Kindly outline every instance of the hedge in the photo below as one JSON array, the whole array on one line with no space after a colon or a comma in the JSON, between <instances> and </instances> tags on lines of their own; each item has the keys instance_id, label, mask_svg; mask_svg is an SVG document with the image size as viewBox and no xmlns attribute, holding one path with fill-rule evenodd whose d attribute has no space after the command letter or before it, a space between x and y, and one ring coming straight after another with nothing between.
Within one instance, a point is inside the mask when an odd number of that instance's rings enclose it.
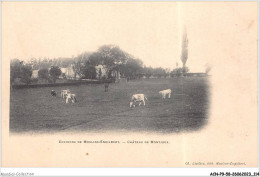
<instances>
[{"instance_id":1,"label":"hedge","mask_svg":"<svg viewBox=\"0 0 260 177\"><path fill-rule=\"evenodd\" d=\"M75 85L92 84L102 84L107 82L112 84L113 80L100 80L98 81L79 81L64 83L59 83L43 84L37 84L21 85L12 85L11 88L14 89L18 89L31 88L48 87L53 87L66 86Z\"/></svg>"}]
</instances>

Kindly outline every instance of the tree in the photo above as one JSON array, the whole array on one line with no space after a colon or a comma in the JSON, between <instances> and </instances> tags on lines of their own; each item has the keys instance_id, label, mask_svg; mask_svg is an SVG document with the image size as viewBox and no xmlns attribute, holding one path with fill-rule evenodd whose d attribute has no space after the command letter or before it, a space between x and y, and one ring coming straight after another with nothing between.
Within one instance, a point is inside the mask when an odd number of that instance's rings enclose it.
<instances>
[{"instance_id":1,"label":"tree","mask_svg":"<svg viewBox=\"0 0 260 177\"><path fill-rule=\"evenodd\" d=\"M82 68L82 73L84 78L89 79L96 79L96 71L95 66L91 65L90 64L86 62L85 66Z\"/></svg>"},{"instance_id":2,"label":"tree","mask_svg":"<svg viewBox=\"0 0 260 177\"><path fill-rule=\"evenodd\" d=\"M183 67L182 69L182 73L185 74L189 72L189 68L187 67Z\"/></svg>"},{"instance_id":3,"label":"tree","mask_svg":"<svg viewBox=\"0 0 260 177\"><path fill-rule=\"evenodd\" d=\"M28 85L29 84L31 83L32 70L31 65L23 65L21 68L21 74L20 72L21 76L20 75L21 79L21 83L22 82Z\"/></svg>"},{"instance_id":4,"label":"tree","mask_svg":"<svg viewBox=\"0 0 260 177\"><path fill-rule=\"evenodd\" d=\"M67 79L66 74L64 73L62 73L61 76L63 79Z\"/></svg>"},{"instance_id":5,"label":"tree","mask_svg":"<svg viewBox=\"0 0 260 177\"><path fill-rule=\"evenodd\" d=\"M170 73L171 77L177 77L181 76L182 70L182 68L176 68Z\"/></svg>"},{"instance_id":6,"label":"tree","mask_svg":"<svg viewBox=\"0 0 260 177\"><path fill-rule=\"evenodd\" d=\"M75 59L73 62L72 68L74 73L74 79L76 79L77 74L81 79L82 75L82 65L81 60L79 60Z\"/></svg>"},{"instance_id":7,"label":"tree","mask_svg":"<svg viewBox=\"0 0 260 177\"><path fill-rule=\"evenodd\" d=\"M153 72L153 68L151 67L144 67L143 70L143 72L146 78L150 78L151 77Z\"/></svg>"},{"instance_id":8,"label":"tree","mask_svg":"<svg viewBox=\"0 0 260 177\"><path fill-rule=\"evenodd\" d=\"M45 83L49 78L49 73L48 69L40 69L38 72L38 77L45 80Z\"/></svg>"},{"instance_id":9,"label":"tree","mask_svg":"<svg viewBox=\"0 0 260 177\"><path fill-rule=\"evenodd\" d=\"M10 63L10 80L11 84L13 84L15 80L16 79L21 77L21 69L23 65L23 62L18 59L12 59Z\"/></svg>"},{"instance_id":10,"label":"tree","mask_svg":"<svg viewBox=\"0 0 260 177\"><path fill-rule=\"evenodd\" d=\"M84 52L78 55L78 56L74 58L73 56L72 58L73 62L72 63L72 68L74 72L74 78L75 80L77 75L81 78L82 78L84 74L83 75L84 64L85 62L90 60L90 56L93 54L88 52Z\"/></svg>"},{"instance_id":11,"label":"tree","mask_svg":"<svg viewBox=\"0 0 260 177\"><path fill-rule=\"evenodd\" d=\"M44 60L40 60L39 65L39 69L46 69L50 67L51 67L52 63L51 64L47 58L42 59Z\"/></svg>"},{"instance_id":12,"label":"tree","mask_svg":"<svg viewBox=\"0 0 260 177\"><path fill-rule=\"evenodd\" d=\"M158 68L154 68L153 71L153 75L157 77L157 78L161 78L161 77L166 75L166 73L165 69L164 69L160 67Z\"/></svg>"},{"instance_id":13,"label":"tree","mask_svg":"<svg viewBox=\"0 0 260 177\"><path fill-rule=\"evenodd\" d=\"M113 70L115 71L119 71L119 65L126 64L127 60L131 58L132 58L129 54L122 50L117 46L113 45L102 45L98 50L98 51L90 56L90 61L92 62L96 61L96 63L104 65L107 67L106 74L109 78ZM92 59L95 58L95 60Z\"/></svg>"},{"instance_id":14,"label":"tree","mask_svg":"<svg viewBox=\"0 0 260 177\"><path fill-rule=\"evenodd\" d=\"M98 74L98 79L101 79L102 75L101 67L100 69L99 67Z\"/></svg>"},{"instance_id":15,"label":"tree","mask_svg":"<svg viewBox=\"0 0 260 177\"><path fill-rule=\"evenodd\" d=\"M55 83L57 79L61 74L61 71L59 67L57 66L52 66L49 72L51 78L53 83Z\"/></svg>"},{"instance_id":16,"label":"tree","mask_svg":"<svg viewBox=\"0 0 260 177\"><path fill-rule=\"evenodd\" d=\"M170 72L171 72L170 68L166 68L165 71L164 79L165 78L168 76L170 76Z\"/></svg>"},{"instance_id":17,"label":"tree","mask_svg":"<svg viewBox=\"0 0 260 177\"><path fill-rule=\"evenodd\" d=\"M102 54L98 52L95 52L90 55L88 60L86 61L90 62L88 63L94 66L101 65L99 64L104 65L105 61L104 63L104 58L102 58Z\"/></svg>"},{"instance_id":18,"label":"tree","mask_svg":"<svg viewBox=\"0 0 260 177\"><path fill-rule=\"evenodd\" d=\"M86 78L86 74L91 75L89 66L94 67L98 65L103 65L105 68L106 74L105 74L107 78L111 78L112 76L113 71L118 72L127 77L136 77L137 74L141 72L142 64L141 60L138 59L132 56L126 52L120 49L118 46L114 45L103 45L97 50L99 51L92 53L88 58L86 63L85 61L84 74ZM101 72L97 73L99 78L100 73ZM88 72L85 71L88 70Z\"/></svg>"},{"instance_id":19,"label":"tree","mask_svg":"<svg viewBox=\"0 0 260 177\"><path fill-rule=\"evenodd\" d=\"M181 59L183 66L183 68L185 68L188 57L188 41L186 27L185 27L183 36L182 41L182 50Z\"/></svg>"},{"instance_id":20,"label":"tree","mask_svg":"<svg viewBox=\"0 0 260 177\"><path fill-rule=\"evenodd\" d=\"M87 61L88 59L89 61L89 57L93 54L89 52L84 52L80 54L76 57L75 58L83 63Z\"/></svg>"},{"instance_id":21,"label":"tree","mask_svg":"<svg viewBox=\"0 0 260 177\"><path fill-rule=\"evenodd\" d=\"M12 85L17 77L22 82L26 84L31 84L32 68L30 64L24 64L24 62L19 60L20 59L12 59L10 65L10 81Z\"/></svg>"},{"instance_id":22,"label":"tree","mask_svg":"<svg viewBox=\"0 0 260 177\"><path fill-rule=\"evenodd\" d=\"M125 63L125 62L129 56L129 54L120 49L118 46L114 45L103 45L98 49L98 53L100 53L104 62L105 65L111 65L116 64Z\"/></svg>"},{"instance_id":23,"label":"tree","mask_svg":"<svg viewBox=\"0 0 260 177\"><path fill-rule=\"evenodd\" d=\"M178 77L189 72L189 68L187 67L183 67L185 68L176 68L172 70L174 71L170 72L171 77Z\"/></svg>"},{"instance_id":24,"label":"tree","mask_svg":"<svg viewBox=\"0 0 260 177\"><path fill-rule=\"evenodd\" d=\"M210 72L212 68L212 66L211 65L207 63L205 66L206 67L205 72L208 76L209 71Z\"/></svg>"},{"instance_id":25,"label":"tree","mask_svg":"<svg viewBox=\"0 0 260 177\"><path fill-rule=\"evenodd\" d=\"M132 78L133 79L137 77L137 75L139 75L141 73L142 69L142 61L138 59L135 59L129 58L126 62L125 64L122 64L117 67L119 68L115 70L119 70L121 74L128 78Z\"/></svg>"},{"instance_id":26,"label":"tree","mask_svg":"<svg viewBox=\"0 0 260 177\"><path fill-rule=\"evenodd\" d=\"M36 58L31 58L29 62L32 66L33 71L34 70L37 70L39 67L38 63Z\"/></svg>"}]
</instances>

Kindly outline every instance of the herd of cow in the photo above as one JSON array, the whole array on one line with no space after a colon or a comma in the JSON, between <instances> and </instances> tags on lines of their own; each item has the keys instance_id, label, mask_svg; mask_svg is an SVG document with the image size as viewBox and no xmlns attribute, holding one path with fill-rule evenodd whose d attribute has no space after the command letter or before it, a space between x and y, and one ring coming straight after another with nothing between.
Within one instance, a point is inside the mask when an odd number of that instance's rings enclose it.
<instances>
[{"instance_id":1,"label":"herd of cow","mask_svg":"<svg viewBox=\"0 0 260 177\"><path fill-rule=\"evenodd\" d=\"M130 103L130 107L141 106L143 104L145 107L145 99L146 101L148 100L145 94L134 94L131 98ZM67 90L61 90L61 98L65 100L65 103L77 103L76 94L71 93L69 89L65 89ZM164 99L168 97L169 99L171 96L171 89L169 89L160 91L159 92L160 97ZM56 98L57 94L55 90L51 90L51 95ZM105 89L105 93L106 92L109 90Z\"/></svg>"},{"instance_id":2,"label":"herd of cow","mask_svg":"<svg viewBox=\"0 0 260 177\"><path fill-rule=\"evenodd\" d=\"M65 103L70 103L68 102L75 103L77 102L76 95L77 94L72 94L69 89L65 90L61 90L61 98L64 99L65 99ZM57 95L55 90L51 90L51 95L54 97L58 96Z\"/></svg>"},{"instance_id":3,"label":"herd of cow","mask_svg":"<svg viewBox=\"0 0 260 177\"><path fill-rule=\"evenodd\" d=\"M130 102L130 107L136 107L134 106L139 105L139 107L142 103L145 107L145 100L148 100L146 96L143 94L134 94L131 99ZM161 98L165 99L166 97L170 98L171 96L171 89L169 89L165 90L159 91L159 96L160 94Z\"/></svg>"}]
</instances>

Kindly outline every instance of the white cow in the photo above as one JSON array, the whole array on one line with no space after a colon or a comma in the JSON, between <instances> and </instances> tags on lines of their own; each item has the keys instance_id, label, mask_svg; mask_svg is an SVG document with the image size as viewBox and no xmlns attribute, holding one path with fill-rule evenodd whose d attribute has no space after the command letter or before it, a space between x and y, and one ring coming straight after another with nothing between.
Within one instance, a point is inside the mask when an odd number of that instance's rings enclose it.
<instances>
[{"instance_id":1,"label":"white cow","mask_svg":"<svg viewBox=\"0 0 260 177\"><path fill-rule=\"evenodd\" d=\"M163 90L159 92L160 95L164 100L168 94L168 98L172 97L171 96L171 89L166 89L168 90Z\"/></svg>"},{"instance_id":2,"label":"white cow","mask_svg":"<svg viewBox=\"0 0 260 177\"><path fill-rule=\"evenodd\" d=\"M65 102L68 103L69 103L69 101L70 99L72 103L73 103L77 102L76 95L74 94L69 93L65 94L65 100L66 98Z\"/></svg>"},{"instance_id":3,"label":"white cow","mask_svg":"<svg viewBox=\"0 0 260 177\"><path fill-rule=\"evenodd\" d=\"M148 100L144 94L134 94L131 99L130 103L130 107L135 107L135 103L139 102L139 107L143 102L144 107L145 105L145 99Z\"/></svg>"},{"instance_id":4,"label":"white cow","mask_svg":"<svg viewBox=\"0 0 260 177\"><path fill-rule=\"evenodd\" d=\"M61 98L65 98L65 95L71 92L70 91L69 89L66 90L61 90Z\"/></svg>"}]
</instances>

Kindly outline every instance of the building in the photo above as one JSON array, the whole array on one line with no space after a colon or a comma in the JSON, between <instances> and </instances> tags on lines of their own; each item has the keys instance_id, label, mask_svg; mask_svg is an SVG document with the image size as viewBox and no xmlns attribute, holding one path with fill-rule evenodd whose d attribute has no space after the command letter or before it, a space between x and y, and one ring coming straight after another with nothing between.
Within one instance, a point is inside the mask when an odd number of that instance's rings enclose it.
<instances>
[{"instance_id":1,"label":"building","mask_svg":"<svg viewBox=\"0 0 260 177\"><path fill-rule=\"evenodd\" d=\"M99 79L104 78L102 77L107 77L107 68L103 65L97 65L96 67L95 65L96 73L96 78Z\"/></svg>"},{"instance_id":2,"label":"building","mask_svg":"<svg viewBox=\"0 0 260 177\"><path fill-rule=\"evenodd\" d=\"M115 70L111 72L111 76L117 79L120 79L121 77L121 75L119 71L115 71Z\"/></svg>"},{"instance_id":3,"label":"building","mask_svg":"<svg viewBox=\"0 0 260 177\"><path fill-rule=\"evenodd\" d=\"M99 79L106 77L105 78L109 77L106 75L108 74L107 69L105 65L97 65L96 67L95 65L96 73L96 78ZM117 79L120 79L121 77L121 75L119 71L112 70L114 71L111 72L111 76Z\"/></svg>"},{"instance_id":4,"label":"building","mask_svg":"<svg viewBox=\"0 0 260 177\"><path fill-rule=\"evenodd\" d=\"M74 79L75 77L75 73L73 68L73 64L71 64L67 67L64 67L60 68L62 74L61 75L59 78L63 79L64 77L68 79ZM32 70L32 74L31 78L38 78L38 73L39 69L37 70ZM79 79L80 77L77 73L76 75L76 79ZM48 72L50 69L52 68L48 68Z\"/></svg>"},{"instance_id":5,"label":"building","mask_svg":"<svg viewBox=\"0 0 260 177\"><path fill-rule=\"evenodd\" d=\"M197 77L204 77L208 75L205 73L186 73L182 75L185 75L183 76Z\"/></svg>"},{"instance_id":6,"label":"building","mask_svg":"<svg viewBox=\"0 0 260 177\"><path fill-rule=\"evenodd\" d=\"M75 73L73 68L73 64L70 64L68 67L64 68L60 68L62 73L60 77L61 78L67 77L65 78L69 79L74 79L75 77ZM76 79L79 79L80 77L77 73L76 75Z\"/></svg>"},{"instance_id":7,"label":"building","mask_svg":"<svg viewBox=\"0 0 260 177\"><path fill-rule=\"evenodd\" d=\"M38 78L38 71L40 70L32 70L32 74L31 78Z\"/></svg>"}]
</instances>

